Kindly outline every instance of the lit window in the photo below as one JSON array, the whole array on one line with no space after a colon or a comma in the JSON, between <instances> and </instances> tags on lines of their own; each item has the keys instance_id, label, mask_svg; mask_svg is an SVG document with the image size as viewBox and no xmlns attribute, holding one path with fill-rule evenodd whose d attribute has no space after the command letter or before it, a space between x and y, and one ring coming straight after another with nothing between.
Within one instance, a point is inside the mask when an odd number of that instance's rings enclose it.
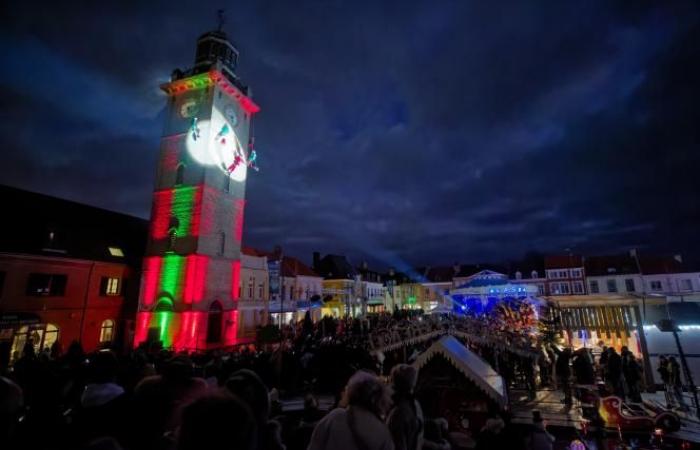
<instances>
[{"instance_id":1,"label":"lit window","mask_svg":"<svg viewBox=\"0 0 700 450\"><path fill-rule=\"evenodd\" d=\"M124 257L124 254L121 248L117 247L108 247L108 250L111 256L118 257Z\"/></svg>"},{"instance_id":2,"label":"lit window","mask_svg":"<svg viewBox=\"0 0 700 450\"><path fill-rule=\"evenodd\" d=\"M114 321L109 319L106 320L101 323L100 334L100 340L99 338L100 343L108 343L112 342L114 333Z\"/></svg>"},{"instance_id":3,"label":"lit window","mask_svg":"<svg viewBox=\"0 0 700 450\"><path fill-rule=\"evenodd\" d=\"M120 278L112 277L102 277L100 287L100 295L105 296L116 296L120 295L121 291L121 282Z\"/></svg>"}]
</instances>

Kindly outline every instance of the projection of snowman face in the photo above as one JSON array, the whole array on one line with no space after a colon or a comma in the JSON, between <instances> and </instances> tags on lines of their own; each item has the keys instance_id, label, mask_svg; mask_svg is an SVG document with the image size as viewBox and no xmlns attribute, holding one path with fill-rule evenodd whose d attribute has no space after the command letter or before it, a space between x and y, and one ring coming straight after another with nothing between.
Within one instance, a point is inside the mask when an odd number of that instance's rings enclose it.
<instances>
[{"instance_id":1,"label":"projection of snowman face","mask_svg":"<svg viewBox=\"0 0 700 450\"><path fill-rule=\"evenodd\" d=\"M236 134L235 127L238 122L233 108L225 108L223 113L217 108L213 108L211 119L199 121L196 117L192 117L187 133L186 147L189 153L200 164L217 167L235 181L241 182L245 181L247 174L247 155Z\"/></svg>"}]
</instances>

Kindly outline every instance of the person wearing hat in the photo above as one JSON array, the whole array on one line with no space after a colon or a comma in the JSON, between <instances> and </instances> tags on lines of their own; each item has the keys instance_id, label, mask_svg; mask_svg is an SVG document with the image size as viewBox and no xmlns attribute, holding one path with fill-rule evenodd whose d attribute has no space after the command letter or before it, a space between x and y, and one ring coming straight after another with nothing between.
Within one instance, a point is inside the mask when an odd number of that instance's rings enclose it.
<instances>
[{"instance_id":1,"label":"person wearing hat","mask_svg":"<svg viewBox=\"0 0 700 450\"><path fill-rule=\"evenodd\" d=\"M387 418L387 424L391 432L396 450L420 450L422 446L424 417L420 405L414 396L414 390L417 380L418 372L414 367L406 364L398 364L391 370L391 377L393 392L392 400L394 404Z\"/></svg>"},{"instance_id":2,"label":"person wearing hat","mask_svg":"<svg viewBox=\"0 0 700 450\"><path fill-rule=\"evenodd\" d=\"M553 450L553 446L555 439L546 429L546 426L539 410L533 410L533 424L528 439L528 450Z\"/></svg>"}]
</instances>

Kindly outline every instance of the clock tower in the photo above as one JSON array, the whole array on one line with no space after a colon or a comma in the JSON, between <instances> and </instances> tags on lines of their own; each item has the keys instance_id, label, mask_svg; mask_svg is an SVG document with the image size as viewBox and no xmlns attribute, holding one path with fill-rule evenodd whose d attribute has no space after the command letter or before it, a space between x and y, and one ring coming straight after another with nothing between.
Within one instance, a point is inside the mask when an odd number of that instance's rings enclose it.
<instances>
[{"instance_id":1,"label":"clock tower","mask_svg":"<svg viewBox=\"0 0 700 450\"><path fill-rule=\"evenodd\" d=\"M144 263L134 341L134 346L146 341L161 341L164 347L179 350L191 350L230 346L238 341L238 319L237 304L239 296L241 243L245 200L245 184L247 176L257 171L255 150L252 145L251 118L260 108L253 102L251 91L235 74L239 53L223 31L207 32L198 39L194 67L185 71L173 70L171 81L160 86L167 96L165 125L160 144L159 160L153 197L149 237Z\"/></svg>"}]
</instances>

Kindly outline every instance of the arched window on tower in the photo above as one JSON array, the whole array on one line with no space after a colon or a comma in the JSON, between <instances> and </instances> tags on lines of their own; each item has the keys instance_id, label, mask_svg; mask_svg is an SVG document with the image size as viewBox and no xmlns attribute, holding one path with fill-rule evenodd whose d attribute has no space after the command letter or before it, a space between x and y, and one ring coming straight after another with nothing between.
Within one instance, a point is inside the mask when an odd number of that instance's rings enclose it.
<instances>
[{"instance_id":1,"label":"arched window on tower","mask_svg":"<svg viewBox=\"0 0 700 450\"><path fill-rule=\"evenodd\" d=\"M209 309L207 327L207 343L216 343L221 342L223 315L223 309L221 303L218 301L214 301Z\"/></svg>"},{"instance_id":2,"label":"arched window on tower","mask_svg":"<svg viewBox=\"0 0 700 450\"><path fill-rule=\"evenodd\" d=\"M224 255L225 251L226 240L226 236L224 232L222 231L223 232L219 232L219 256Z\"/></svg>"},{"instance_id":3,"label":"arched window on tower","mask_svg":"<svg viewBox=\"0 0 700 450\"><path fill-rule=\"evenodd\" d=\"M179 221L176 217L172 216L169 221L168 240L168 250L170 251L174 250L174 248L177 236L177 232L179 227Z\"/></svg>"},{"instance_id":4,"label":"arched window on tower","mask_svg":"<svg viewBox=\"0 0 700 450\"><path fill-rule=\"evenodd\" d=\"M179 163L176 170L175 185L180 185L184 183L184 175L185 169L186 167L184 163Z\"/></svg>"},{"instance_id":5,"label":"arched window on tower","mask_svg":"<svg viewBox=\"0 0 700 450\"><path fill-rule=\"evenodd\" d=\"M100 330L100 336L99 343L110 343L113 341L114 331L114 320L108 319L102 322Z\"/></svg>"}]
</instances>

